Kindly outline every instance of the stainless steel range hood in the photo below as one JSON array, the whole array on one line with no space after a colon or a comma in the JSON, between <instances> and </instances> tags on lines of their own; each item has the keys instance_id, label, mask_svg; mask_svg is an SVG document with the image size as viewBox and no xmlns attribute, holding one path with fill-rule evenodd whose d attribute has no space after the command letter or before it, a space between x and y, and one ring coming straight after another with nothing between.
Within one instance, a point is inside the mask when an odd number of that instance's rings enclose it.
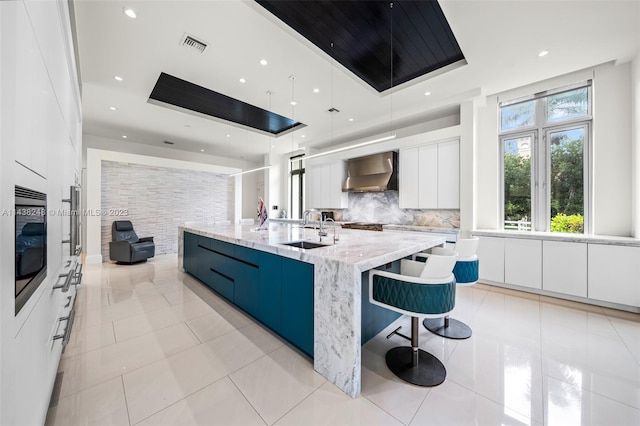
<instances>
[{"instance_id":1,"label":"stainless steel range hood","mask_svg":"<svg viewBox=\"0 0 640 426\"><path fill-rule=\"evenodd\" d=\"M391 151L348 160L347 167L348 174L342 190L344 192L373 192L398 190L398 175L397 171L398 159L396 152Z\"/></svg>"}]
</instances>

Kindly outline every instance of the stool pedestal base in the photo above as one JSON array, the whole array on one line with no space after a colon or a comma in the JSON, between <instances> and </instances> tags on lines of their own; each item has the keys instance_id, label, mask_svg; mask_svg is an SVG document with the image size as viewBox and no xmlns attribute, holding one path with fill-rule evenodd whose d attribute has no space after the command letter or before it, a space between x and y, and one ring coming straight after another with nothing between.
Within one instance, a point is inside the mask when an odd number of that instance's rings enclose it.
<instances>
[{"instance_id":1,"label":"stool pedestal base","mask_svg":"<svg viewBox=\"0 0 640 426\"><path fill-rule=\"evenodd\" d=\"M404 381L420 386L436 386L444 382L446 375L446 370L443 364L434 356L422 350L418 350L417 364L413 366L413 357L414 355L412 347L397 347L388 351L386 355L386 363L389 369L397 376Z\"/></svg>"},{"instance_id":2,"label":"stool pedestal base","mask_svg":"<svg viewBox=\"0 0 640 426\"><path fill-rule=\"evenodd\" d=\"M468 339L472 334L471 328L461 321L451 318L425 318L423 322L424 327L431 332L442 337L453 339Z\"/></svg>"}]
</instances>

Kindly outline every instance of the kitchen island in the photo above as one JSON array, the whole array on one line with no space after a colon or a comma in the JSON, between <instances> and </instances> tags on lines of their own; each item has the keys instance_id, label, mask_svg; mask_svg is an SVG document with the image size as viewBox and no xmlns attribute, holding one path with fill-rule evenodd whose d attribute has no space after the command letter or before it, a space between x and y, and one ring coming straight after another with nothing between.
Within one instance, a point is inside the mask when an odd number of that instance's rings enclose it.
<instances>
[{"instance_id":1,"label":"kitchen island","mask_svg":"<svg viewBox=\"0 0 640 426\"><path fill-rule=\"evenodd\" d=\"M283 245L293 241L307 241L319 243L318 230L303 228L296 224L271 223L266 230L257 231L255 225L228 225L204 227L179 227L179 269L184 270L185 235L205 237L217 244L238 246L240 252L248 248L287 260L294 260L313 266L313 342L312 346L314 369L349 395L355 397L359 395L361 387L361 334L362 282L366 272L372 269L389 264L410 255L445 243L445 238L424 233L404 232L380 232L342 229L336 232L340 239L333 245L333 229L327 228L328 236L321 242L328 245L310 249L304 249ZM239 263L251 263L241 259Z\"/></svg>"}]
</instances>

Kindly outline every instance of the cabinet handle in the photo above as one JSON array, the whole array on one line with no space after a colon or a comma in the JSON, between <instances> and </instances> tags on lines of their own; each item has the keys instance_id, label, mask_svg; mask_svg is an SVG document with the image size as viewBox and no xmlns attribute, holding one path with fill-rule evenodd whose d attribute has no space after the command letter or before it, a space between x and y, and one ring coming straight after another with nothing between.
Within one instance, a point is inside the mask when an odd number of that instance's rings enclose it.
<instances>
[{"instance_id":1,"label":"cabinet handle","mask_svg":"<svg viewBox=\"0 0 640 426\"><path fill-rule=\"evenodd\" d=\"M83 264L79 263L76 264L76 269L74 272L74 276L76 280L71 284L75 285L81 285L82 279L83 273L82 275ZM78 267L79 265L79 269Z\"/></svg>"},{"instance_id":2,"label":"cabinet handle","mask_svg":"<svg viewBox=\"0 0 640 426\"><path fill-rule=\"evenodd\" d=\"M68 273L59 275L59 278L63 277L67 277L66 278L63 284L54 286L53 289L60 289L64 293L68 292L69 288L71 284L71 281L74 276L74 275L70 270Z\"/></svg>"},{"instance_id":3,"label":"cabinet handle","mask_svg":"<svg viewBox=\"0 0 640 426\"><path fill-rule=\"evenodd\" d=\"M68 296L67 298L67 302L65 306L64 304L64 308L66 308L70 306L71 302L72 296Z\"/></svg>"},{"instance_id":4,"label":"cabinet handle","mask_svg":"<svg viewBox=\"0 0 640 426\"><path fill-rule=\"evenodd\" d=\"M53 340L62 339L62 345L65 346L67 345L70 339L70 335L73 325L75 317L75 309L72 309L68 316L59 318L59 321L67 321L67 325L65 329L64 333L53 336Z\"/></svg>"}]
</instances>

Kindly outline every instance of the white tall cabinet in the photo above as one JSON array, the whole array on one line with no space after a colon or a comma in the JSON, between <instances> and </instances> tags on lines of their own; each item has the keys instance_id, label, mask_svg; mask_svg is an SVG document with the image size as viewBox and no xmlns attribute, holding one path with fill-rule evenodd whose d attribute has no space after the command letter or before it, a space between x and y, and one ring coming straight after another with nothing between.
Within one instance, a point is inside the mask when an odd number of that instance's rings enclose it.
<instances>
[{"instance_id":1,"label":"white tall cabinet","mask_svg":"<svg viewBox=\"0 0 640 426\"><path fill-rule=\"evenodd\" d=\"M414 147L401 149L399 155L399 208L442 209L456 209L460 208L459 196L460 192L459 141L456 140Z\"/></svg>"},{"instance_id":2,"label":"white tall cabinet","mask_svg":"<svg viewBox=\"0 0 640 426\"><path fill-rule=\"evenodd\" d=\"M69 321L64 320L74 306L75 286L65 292L53 288L66 280L59 275L71 272L68 265L77 260L71 255L68 241L70 216L62 213L69 210L70 187L80 181L82 152L81 129L81 107L69 13L67 1L0 1L0 93L0 121L2 129L0 136L0 210L10 212L15 206L14 193L16 185L47 194L47 256L46 277L17 313L15 309L15 255L14 238L16 231L14 217L4 216L0 222L2 238L0 242L0 317L0 425L29 425L44 424L62 350L61 339L54 339L54 335L63 334Z\"/></svg>"},{"instance_id":3,"label":"white tall cabinet","mask_svg":"<svg viewBox=\"0 0 640 426\"><path fill-rule=\"evenodd\" d=\"M305 208L328 209L340 209L348 207L348 193L342 191L342 186L346 177L346 162L342 161L320 164L305 165L306 199L306 204Z\"/></svg>"}]
</instances>

